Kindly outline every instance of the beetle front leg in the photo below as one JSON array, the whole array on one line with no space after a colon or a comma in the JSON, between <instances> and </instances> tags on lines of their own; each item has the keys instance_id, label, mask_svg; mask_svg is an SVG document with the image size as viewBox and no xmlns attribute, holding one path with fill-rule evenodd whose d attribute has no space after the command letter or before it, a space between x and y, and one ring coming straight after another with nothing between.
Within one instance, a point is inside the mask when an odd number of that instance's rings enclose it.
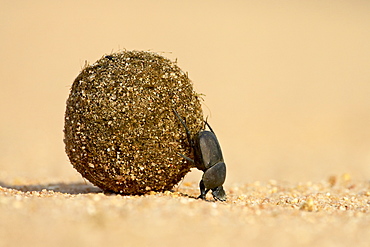
<instances>
[{"instance_id":1,"label":"beetle front leg","mask_svg":"<svg viewBox=\"0 0 370 247\"><path fill-rule=\"evenodd\" d=\"M199 185L200 187L200 193L201 193L199 197L198 198L198 199L202 199L204 200L206 199L206 195L210 189L206 189L205 185L204 184L203 180L201 180Z\"/></svg>"}]
</instances>

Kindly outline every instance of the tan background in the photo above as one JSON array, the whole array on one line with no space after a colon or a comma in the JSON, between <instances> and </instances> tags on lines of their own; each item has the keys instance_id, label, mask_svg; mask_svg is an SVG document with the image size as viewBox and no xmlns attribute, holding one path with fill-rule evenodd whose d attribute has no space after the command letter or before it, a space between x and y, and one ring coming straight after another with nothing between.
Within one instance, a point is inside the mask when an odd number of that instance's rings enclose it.
<instances>
[{"instance_id":1,"label":"tan background","mask_svg":"<svg viewBox=\"0 0 370 247\"><path fill-rule=\"evenodd\" d=\"M52 247L57 242L59 246L102 245L108 241L117 245L124 242L148 245L160 239L158 246L171 245L182 239L185 247L190 239L196 243L208 240L201 246L232 245L249 242L254 246L286 246L304 242L308 246L318 245L367 246L369 217L368 213L369 203L370 155L370 2L366 0L270 1L0 1L0 186L4 186L0 200L0 242L24 245L41 244ZM87 60L92 63L105 54L125 48L159 52L172 59L178 59L179 66L189 74L197 91L205 94L204 110L221 143L228 169L226 188L232 199L228 204L200 202L184 197L175 199L170 196L129 198L96 194L73 195L77 192L92 191L70 164L64 152L63 131L65 104L71 84ZM331 176L346 173L364 184L348 185L347 174L341 188L309 184L301 190L288 184L325 181ZM328 200L316 207L328 207L319 213L297 210L310 195L316 196L326 195ZM200 173L195 171L185 179L199 182ZM288 192L288 188L294 188L289 200L282 199ZM263 209L263 197L270 197L270 203ZM187 185L183 182L182 191L187 191ZM197 195L197 191L192 187L191 195ZM157 236L172 236L163 240ZM30 182L32 187L21 187Z\"/></svg>"},{"instance_id":2,"label":"tan background","mask_svg":"<svg viewBox=\"0 0 370 247\"><path fill-rule=\"evenodd\" d=\"M10 177L20 176L32 178L55 177L62 179L68 177L78 176L70 165L64 152L63 127L65 104L70 85L87 59L91 64L103 55L123 48L155 51L178 61L179 66L189 73L197 91L205 94L204 109L221 143L228 168L227 184L272 179L291 181L320 180L330 175L347 172L361 179L370 179L370 1L188 1L181 3L173 1L106 1L100 3L91 1L1 1L0 18L0 113L0 172ZM194 181L201 174L195 174Z\"/></svg>"}]
</instances>

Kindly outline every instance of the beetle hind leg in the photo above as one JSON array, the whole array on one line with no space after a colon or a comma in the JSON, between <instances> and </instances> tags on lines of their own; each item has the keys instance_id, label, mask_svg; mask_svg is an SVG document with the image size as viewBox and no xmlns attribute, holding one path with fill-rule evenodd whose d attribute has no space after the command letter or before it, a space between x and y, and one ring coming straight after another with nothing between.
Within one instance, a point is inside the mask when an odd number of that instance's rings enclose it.
<instances>
[{"instance_id":1,"label":"beetle hind leg","mask_svg":"<svg viewBox=\"0 0 370 247\"><path fill-rule=\"evenodd\" d=\"M176 153L185 159L193 163L194 164L195 163L194 160L180 153Z\"/></svg>"},{"instance_id":2,"label":"beetle hind leg","mask_svg":"<svg viewBox=\"0 0 370 247\"><path fill-rule=\"evenodd\" d=\"M215 134L209 123L208 123L206 119L205 123L206 125L210 130L211 132Z\"/></svg>"},{"instance_id":3,"label":"beetle hind leg","mask_svg":"<svg viewBox=\"0 0 370 247\"><path fill-rule=\"evenodd\" d=\"M193 148L194 146L194 144L191 138L191 134L189 129L188 128L186 124L182 118L174 108L173 111L176 116L179 120L185 129L186 131L187 138L189 142L191 147Z\"/></svg>"}]
</instances>

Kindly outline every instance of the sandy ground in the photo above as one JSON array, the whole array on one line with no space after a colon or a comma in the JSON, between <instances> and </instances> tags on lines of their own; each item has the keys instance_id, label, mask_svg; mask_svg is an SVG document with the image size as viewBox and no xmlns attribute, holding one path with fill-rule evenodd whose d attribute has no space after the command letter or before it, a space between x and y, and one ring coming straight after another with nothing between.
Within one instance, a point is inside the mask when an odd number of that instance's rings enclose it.
<instances>
[{"instance_id":1,"label":"sandy ground","mask_svg":"<svg viewBox=\"0 0 370 247\"><path fill-rule=\"evenodd\" d=\"M122 196L114 194L104 194L91 185L71 182L36 184L29 181L19 181L14 184L3 184L0 188L0 205L1 225L0 242L2 246L99 246L103 245L118 246L299 246L368 246L370 230L370 183L352 181L348 173L340 177L331 177L320 183L304 183L292 184L282 183L272 180L265 183L239 184L228 188L228 200L224 202L214 202L211 197L206 201L195 199L198 193L195 183L184 183L170 192L158 193L153 192L144 196Z\"/></svg>"},{"instance_id":2,"label":"sandy ground","mask_svg":"<svg viewBox=\"0 0 370 247\"><path fill-rule=\"evenodd\" d=\"M370 118L370 3L364 0L342 1L331 0L311 1L188 1L181 3L170 1L65 1L61 2L39 1L0 1L0 246L90 246L108 244L131 246L215 245L230 246L369 246ZM203 108L221 144L228 170L225 186L230 198L226 203L195 200L200 173L193 170L173 192L135 197L102 194L98 189L86 183L70 164L64 151L63 134L65 103L72 83L86 62L92 63L104 55L120 49L152 50L177 61L179 66L189 73L196 90L204 95Z\"/></svg>"}]
</instances>

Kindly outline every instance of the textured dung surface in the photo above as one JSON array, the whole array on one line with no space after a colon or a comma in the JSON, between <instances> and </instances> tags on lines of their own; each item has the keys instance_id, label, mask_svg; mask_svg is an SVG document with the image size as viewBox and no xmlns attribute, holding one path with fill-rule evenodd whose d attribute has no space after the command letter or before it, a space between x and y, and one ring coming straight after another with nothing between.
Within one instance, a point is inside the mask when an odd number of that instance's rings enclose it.
<instances>
[{"instance_id":1,"label":"textured dung surface","mask_svg":"<svg viewBox=\"0 0 370 247\"><path fill-rule=\"evenodd\" d=\"M174 114L172 109L176 109L185 120L192 133L197 133L203 126L203 116L198 95L194 92L192 84L187 75L175 64L169 60L155 53L139 51L124 51L105 56L90 66L85 67L75 80L72 86L67 105L65 116L65 140L66 152L74 168L81 173L83 177L104 190L127 194L140 194L150 191L162 191L170 189L181 180L190 169L192 165L181 157L178 152L191 157L190 149L185 130Z\"/></svg>"}]
</instances>

